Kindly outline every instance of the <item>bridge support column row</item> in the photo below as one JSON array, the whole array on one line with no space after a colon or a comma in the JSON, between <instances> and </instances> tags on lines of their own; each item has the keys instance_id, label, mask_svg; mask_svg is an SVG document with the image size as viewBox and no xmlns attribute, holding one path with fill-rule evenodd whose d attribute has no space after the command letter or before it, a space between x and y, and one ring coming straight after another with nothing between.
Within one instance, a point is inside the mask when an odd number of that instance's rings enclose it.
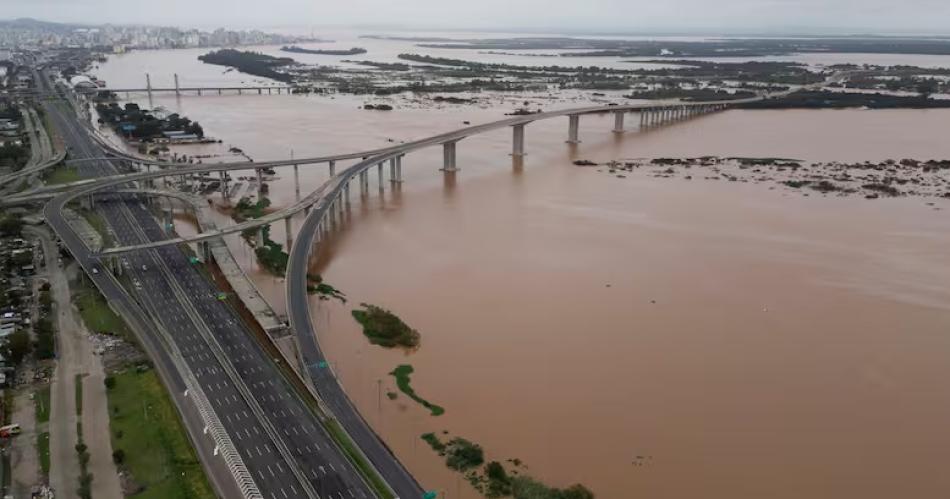
<instances>
[{"instance_id":1,"label":"bridge support column row","mask_svg":"<svg viewBox=\"0 0 950 499\"><path fill-rule=\"evenodd\" d=\"M579 115L569 115L569 121L568 138L567 142L572 144L576 144L580 143L579 136Z\"/></svg>"},{"instance_id":2,"label":"bridge support column row","mask_svg":"<svg viewBox=\"0 0 950 499\"><path fill-rule=\"evenodd\" d=\"M454 172L458 171L456 163L456 140L451 142L447 142L443 144L443 151L444 165L442 169L445 172Z\"/></svg>"},{"instance_id":3,"label":"bridge support column row","mask_svg":"<svg viewBox=\"0 0 950 499\"><path fill-rule=\"evenodd\" d=\"M381 193L384 189L384 179L383 166L383 162L381 162L377 164L378 181L378 186Z\"/></svg>"},{"instance_id":4,"label":"bridge support column row","mask_svg":"<svg viewBox=\"0 0 950 499\"><path fill-rule=\"evenodd\" d=\"M513 133L513 137L512 156L516 157L520 157L525 155L524 148L524 134L525 124L520 124L512 126Z\"/></svg>"}]
</instances>

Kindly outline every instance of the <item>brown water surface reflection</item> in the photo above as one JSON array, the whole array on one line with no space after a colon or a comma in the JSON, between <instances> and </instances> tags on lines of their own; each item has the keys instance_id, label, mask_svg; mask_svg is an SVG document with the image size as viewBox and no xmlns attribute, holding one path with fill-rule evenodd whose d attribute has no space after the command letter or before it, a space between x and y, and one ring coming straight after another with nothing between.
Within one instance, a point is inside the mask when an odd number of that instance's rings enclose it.
<instances>
[{"instance_id":1,"label":"brown water surface reflection","mask_svg":"<svg viewBox=\"0 0 950 499\"><path fill-rule=\"evenodd\" d=\"M350 224L324 249L316 269L351 298L349 305L311 301L322 344L358 408L427 487L447 491L447 497L477 497L417 438L423 432L447 430L483 444L491 459L520 458L528 472L554 484L585 483L603 498L767 497L771 498L942 497L950 493L950 477L941 469L950 446L950 398L945 381L950 375L950 225L948 200L865 199L812 196L761 185L632 176L624 179L570 164L570 160L703 155L773 156L817 160L950 159L950 144L942 136L949 113L937 111L729 112L655 131L612 137L610 117L582 119L582 143L573 150L565 145L566 119L529 125L525 160L512 167L508 130L470 138L458 144L460 172L450 181L439 172L441 150L426 150L406 157L402 193L377 197L374 171L370 200L352 204ZM498 117L499 109L441 112L414 110L385 115L343 110L342 103L307 104L323 118L286 114L304 128L268 131L213 116L210 103L190 101L188 114L253 154L305 144L311 151L344 151L379 145L383 138L408 139ZM422 347L411 355L368 346L348 312L361 301L389 307L422 333ZM377 392L395 389L387 373L400 363L412 363L414 389L448 411L436 418L403 397L391 402ZM254 273L260 287L282 308L283 281ZM291 174L274 183L275 197L282 204L293 198ZM266 122L282 111L262 105L244 116ZM283 241L283 226L274 226L274 240ZM306 172L311 186L324 174ZM332 108L337 125L324 124ZM255 270L245 249L243 264ZM242 243L230 241L240 258Z\"/></svg>"}]
</instances>

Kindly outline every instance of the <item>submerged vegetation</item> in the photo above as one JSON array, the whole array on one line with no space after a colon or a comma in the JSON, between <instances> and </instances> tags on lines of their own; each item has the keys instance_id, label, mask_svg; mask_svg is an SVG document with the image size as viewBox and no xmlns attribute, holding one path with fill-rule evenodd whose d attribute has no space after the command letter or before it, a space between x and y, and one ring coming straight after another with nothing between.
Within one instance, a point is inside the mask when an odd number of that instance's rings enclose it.
<instances>
[{"instance_id":1,"label":"submerged vegetation","mask_svg":"<svg viewBox=\"0 0 950 499\"><path fill-rule=\"evenodd\" d=\"M937 108L950 108L950 100L944 99L936 99L923 95L907 96L876 93L817 91L797 91L786 96L741 104L740 107L747 109L791 109L795 108L812 109L831 109L862 107L873 109L911 108L912 109Z\"/></svg>"},{"instance_id":2,"label":"submerged vegetation","mask_svg":"<svg viewBox=\"0 0 950 499\"><path fill-rule=\"evenodd\" d=\"M399 390L415 401L429 410L432 416L438 416L444 414L444 408L428 401L417 395L411 385L411 381L410 377L414 370L412 366L407 364L400 365L389 374L396 378L396 382Z\"/></svg>"},{"instance_id":3,"label":"submerged vegetation","mask_svg":"<svg viewBox=\"0 0 950 499\"><path fill-rule=\"evenodd\" d=\"M234 50L235 49L222 49L199 56L198 59L204 63L232 67L243 73L268 78L287 83L292 81L292 75L277 71L276 68L292 65L296 62L291 58L279 58L255 52Z\"/></svg>"},{"instance_id":4,"label":"submerged vegetation","mask_svg":"<svg viewBox=\"0 0 950 499\"><path fill-rule=\"evenodd\" d=\"M265 226L260 229L250 229L243 231L242 235L247 242L254 246L255 255L259 264L270 273L280 276L285 275L290 255L285 251L282 245L269 238L270 226ZM232 216L236 221L241 222L251 219L260 218L266 214L266 209L271 204L267 198L262 198L256 202L252 202L248 197L242 197L235 207ZM261 232L260 240L257 239L257 230Z\"/></svg>"},{"instance_id":5,"label":"submerged vegetation","mask_svg":"<svg viewBox=\"0 0 950 499\"><path fill-rule=\"evenodd\" d=\"M366 49L357 47L342 50L308 49L294 45L292 46L283 46L280 50L284 52L295 53L318 55L334 55L338 56L349 55L354 55L367 53Z\"/></svg>"},{"instance_id":6,"label":"submerged vegetation","mask_svg":"<svg viewBox=\"0 0 950 499\"><path fill-rule=\"evenodd\" d=\"M321 301L326 301L332 299L337 299L344 305L347 301L345 294L332 286L325 283L321 275L317 274L307 274L307 292L311 295L318 295Z\"/></svg>"},{"instance_id":7,"label":"submerged vegetation","mask_svg":"<svg viewBox=\"0 0 950 499\"><path fill-rule=\"evenodd\" d=\"M361 303L362 310L353 310L352 314L356 321L362 325L364 334L371 343L388 348L398 347L409 348L415 348L419 346L420 340L420 334L406 324L397 316L391 312L378 306Z\"/></svg>"},{"instance_id":8,"label":"submerged vegetation","mask_svg":"<svg viewBox=\"0 0 950 499\"><path fill-rule=\"evenodd\" d=\"M483 449L479 445L461 437L456 437L444 442L435 433L426 433L420 436L432 449L445 458L446 466L463 474L472 486L483 495L490 498L512 497L516 499L594 499L594 494L583 485L577 484L561 489L549 486L528 476L520 474L521 461L517 459L511 459L507 461L513 468L510 474L503 464L497 461L491 461L486 464Z\"/></svg>"}]
</instances>

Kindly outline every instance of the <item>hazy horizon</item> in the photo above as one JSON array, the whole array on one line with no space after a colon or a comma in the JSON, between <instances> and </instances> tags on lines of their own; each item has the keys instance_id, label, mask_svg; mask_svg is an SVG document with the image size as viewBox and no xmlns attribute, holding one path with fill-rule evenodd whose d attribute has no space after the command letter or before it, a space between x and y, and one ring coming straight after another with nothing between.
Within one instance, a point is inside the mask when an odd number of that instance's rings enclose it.
<instances>
[{"instance_id":1,"label":"hazy horizon","mask_svg":"<svg viewBox=\"0 0 950 499\"><path fill-rule=\"evenodd\" d=\"M70 23L163 25L207 29L222 27L234 29L293 29L298 30L344 28L379 30L471 31L619 35L784 35L853 34L876 35L950 34L945 20L950 18L950 3L933 0L910 0L899 4L877 0L858 2L850 0L724 0L714 5L700 0L680 0L660 3L641 0L590 0L584 4L566 3L560 5L544 0L524 0L515 4L504 0L484 0L477 2L414 0L397 4L383 0L356 0L329 8L320 3L304 0L276 0L234 8L227 0L170 0L128 8L128 2L117 0L33 0L29 2L2 0L4 19L27 17L45 21Z\"/></svg>"}]
</instances>

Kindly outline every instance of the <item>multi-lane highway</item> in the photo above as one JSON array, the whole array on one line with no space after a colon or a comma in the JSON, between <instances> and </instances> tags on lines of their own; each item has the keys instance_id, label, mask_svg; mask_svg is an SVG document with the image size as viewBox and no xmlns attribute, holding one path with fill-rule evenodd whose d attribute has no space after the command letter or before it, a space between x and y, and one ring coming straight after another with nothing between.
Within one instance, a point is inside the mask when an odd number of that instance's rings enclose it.
<instances>
[{"instance_id":1,"label":"multi-lane highway","mask_svg":"<svg viewBox=\"0 0 950 499\"><path fill-rule=\"evenodd\" d=\"M326 497L371 497L375 495L323 428L318 418L291 387L236 312L217 298L217 290L195 269L181 248L173 246L127 255L121 261L123 280L130 284L128 294L92 254L62 216L63 200L58 198L49 203L44 211L48 222L111 303L130 302L117 308L125 315L145 314L126 318L134 325L152 322L166 334L161 338L145 338L146 347L165 371L176 372L178 378L190 377L198 383L234 446L261 496L269 498ZM138 195L112 196L96 204L96 211L103 217L119 245L140 244L167 237ZM92 141L72 114L49 103L46 110L62 132L73 159L98 158L105 155L99 145ZM81 174L90 177L116 174L108 161L78 162ZM219 473L212 472L212 480L226 490L233 490ZM198 427L197 435L205 422L185 419L186 423ZM222 456L201 456L206 460L222 460Z\"/></svg>"}]
</instances>

